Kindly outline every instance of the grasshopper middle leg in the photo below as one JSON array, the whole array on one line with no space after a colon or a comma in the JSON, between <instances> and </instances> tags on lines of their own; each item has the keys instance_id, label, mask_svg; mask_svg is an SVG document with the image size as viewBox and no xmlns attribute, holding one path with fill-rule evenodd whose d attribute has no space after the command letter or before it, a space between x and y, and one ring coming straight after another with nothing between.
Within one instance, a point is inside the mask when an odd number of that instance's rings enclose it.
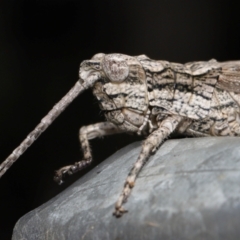
<instances>
[{"instance_id":1,"label":"grasshopper middle leg","mask_svg":"<svg viewBox=\"0 0 240 240\"><path fill-rule=\"evenodd\" d=\"M113 214L117 217L121 217L123 213L127 212L128 211L124 209L122 205L126 202L128 197L130 194L131 190L134 186L135 181L138 175L144 164L152 153L156 151L156 150L160 145L163 141L165 139L175 130L181 120L181 117L177 116L170 116L163 120L162 122L158 123L158 129L157 129L150 134L147 139L143 142L142 149L137 161L136 162L129 173L124 185L122 192L117 201L115 206L115 210Z\"/></svg>"}]
</instances>

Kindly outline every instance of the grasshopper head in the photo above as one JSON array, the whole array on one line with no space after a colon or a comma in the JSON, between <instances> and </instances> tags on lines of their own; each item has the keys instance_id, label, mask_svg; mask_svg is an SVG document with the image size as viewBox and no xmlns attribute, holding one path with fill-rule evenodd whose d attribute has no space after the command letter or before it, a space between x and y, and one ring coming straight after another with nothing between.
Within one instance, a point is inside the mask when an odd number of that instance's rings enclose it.
<instances>
[{"instance_id":1,"label":"grasshopper head","mask_svg":"<svg viewBox=\"0 0 240 240\"><path fill-rule=\"evenodd\" d=\"M126 60L126 56L121 54L110 54L106 55L102 53L101 53L94 55L91 60L86 60L82 62L80 66L79 75L80 79L84 81L85 82L94 82L99 79L102 78L106 78L110 80L112 82L122 82L128 77L129 73L129 67Z\"/></svg>"}]
</instances>

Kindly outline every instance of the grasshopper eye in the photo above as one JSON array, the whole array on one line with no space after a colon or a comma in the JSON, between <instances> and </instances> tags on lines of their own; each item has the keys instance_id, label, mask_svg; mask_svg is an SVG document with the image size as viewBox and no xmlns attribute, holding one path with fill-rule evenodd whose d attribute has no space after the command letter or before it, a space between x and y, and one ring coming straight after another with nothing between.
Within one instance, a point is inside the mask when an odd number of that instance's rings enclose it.
<instances>
[{"instance_id":1,"label":"grasshopper eye","mask_svg":"<svg viewBox=\"0 0 240 240\"><path fill-rule=\"evenodd\" d=\"M121 82L125 80L128 77L129 73L129 68L127 64L121 56L122 55L116 54L110 54L105 56L102 63L102 67L105 73L110 80L114 82Z\"/></svg>"},{"instance_id":2,"label":"grasshopper eye","mask_svg":"<svg viewBox=\"0 0 240 240\"><path fill-rule=\"evenodd\" d=\"M99 60L87 60L83 61L80 65L80 69L81 68L87 71L90 71L94 69L95 70L101 70L101 65Z\"/></svg>"},{"instance_id":3,"label":"grasshopper eye","mask_svg":"<svg viewBox=\"0 0 240 240\"><path fill-rule=\"evenodd\" d=\"M89 60L87 66L90 70L91 69L100 70L101 68L100 62L99 61Z\"/></svg>"},{"instance_id":4,"label":"grasshopper eye","mask_svg":"<svg viewBox=\"0 0 240 240\"><path fill-rule=\"evenodd\" d=\"M100 64L98 62L97 64L93 64L91 67L96 70L100 70L101 68Z\"/></svg>"}]
</instances>

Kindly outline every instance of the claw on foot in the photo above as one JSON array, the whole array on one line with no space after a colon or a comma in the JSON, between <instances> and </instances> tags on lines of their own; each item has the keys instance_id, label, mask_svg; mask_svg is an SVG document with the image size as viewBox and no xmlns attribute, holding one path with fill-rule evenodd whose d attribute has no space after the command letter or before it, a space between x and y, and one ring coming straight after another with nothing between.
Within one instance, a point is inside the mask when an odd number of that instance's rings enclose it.
<instances>
[{"instance_id":1,"label":"claw on foot","mask_svg":"<svg viewBox=\"0 0 240 240\"><path fill-rule=\"evenodd\" d=\"M79 171L84 168L90 164L92 159L90 157L89 159L85 159L79 162L77 162L73 165L66 166L56 171L55 172L54 181L58 183L59 185L63 183L63 181L62 179L67 175L71 175Z\"/></svg>"},{"instance_id":2,"label":"claw on foot","mask_svg":"<svg viewBox=\"0 0 240 240\"><path fill-rule=\"evenodd\" d=\"M60 169L56 171L55 172L54 181L58 183L60 186L63 182L63 180L62 180L65 176L66 174L71 175L75 172L73 171L72 167L74 166L69 165L71 166L67 166Z\"/></svg>"},{"instance_id":3,"label":"claw on foot","mask_svg":"<svg viewBox=\"0 0 240 240\"><path fill-rule=\"evenodd\" d=\"M113 213L114 216L118 218L122 216L123 214L128 212L128 210L126 210L122 207L118 208L115 208L115 211Z\"/></svg>"}]
</instances>

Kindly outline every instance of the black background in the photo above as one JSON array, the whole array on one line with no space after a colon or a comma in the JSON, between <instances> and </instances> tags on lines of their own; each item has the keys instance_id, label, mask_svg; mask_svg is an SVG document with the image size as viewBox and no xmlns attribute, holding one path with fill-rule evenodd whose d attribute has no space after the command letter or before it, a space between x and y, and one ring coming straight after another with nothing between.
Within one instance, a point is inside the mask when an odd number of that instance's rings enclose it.
<instances>
[{"instance_id":1,"label":"black background","mask_svg":"<svg viewBox=\"0 0 240 240\"><path fill-rule=\"evenodd\" d=\"M33 128L38 124L40 120L51 108L74 84L78 78L78 70L80 62L99 52L110 53L118 52L133 55L145 54L154 59L161 59L176 62L183 62L215 58L220 61L240 59L240 33L238 7L231 1L227 2L215 0L211 1L207 0L198 1L160 0L147 1L141 0L121 1L39 0L24 1L20 0L2 0L0 4L0 161L3 161ZM96 101L90 91L86 91L71 104L67 109L24 155L13 166L0 181L0 239L10 239L13 227L17 220L23 215L53 197L91 168L68 179L62 187L55 184L52 179L54 170L81 159L78 140L78 130L80 126L104 120ZM93 151L94 161L92 167L123 146L138 138L126 135L120 135L91 141Z\"/></svg>"}]
</instances>

